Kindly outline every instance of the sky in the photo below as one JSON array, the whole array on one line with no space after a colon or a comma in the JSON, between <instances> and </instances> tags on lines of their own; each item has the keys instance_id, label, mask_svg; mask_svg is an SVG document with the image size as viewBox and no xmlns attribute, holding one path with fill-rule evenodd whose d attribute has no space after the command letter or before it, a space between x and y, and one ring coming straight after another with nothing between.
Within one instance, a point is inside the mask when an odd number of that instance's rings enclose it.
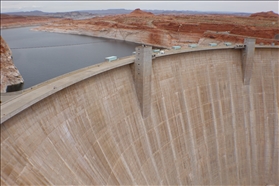
<instances>
[{"instance_id":1,"label":"sky","mask_svg":"<svg viewBox=\"0 0 279 186\"><path fill-rule=\"evenodd\" d=\"M205 11L215 11L238 12L245 12L250 13L272 11L278 14L279 1L234 1L193 1L21 1L1 0L1 13L10 12L25 11L29 11L38 10L46 12L63 12L81 10L98 10L113 9L117 9L121 8L131 10L138 8L145 10L182 10Z\"/></svg>"}]
</instances>

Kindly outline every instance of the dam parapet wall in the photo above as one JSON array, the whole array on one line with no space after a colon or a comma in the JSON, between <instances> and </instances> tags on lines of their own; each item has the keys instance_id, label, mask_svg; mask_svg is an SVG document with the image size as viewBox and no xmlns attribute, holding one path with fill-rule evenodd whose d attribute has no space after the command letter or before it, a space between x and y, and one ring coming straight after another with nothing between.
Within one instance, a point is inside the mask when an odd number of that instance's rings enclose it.
<instances>
[{"instance_id":1,"label":"dam parapet wall","mask_svg":"<svg viewBox=\"0 0 279 186\"><path fill-rule=\"evenodd\" d=\"M234 49L234 47L189 49L176 50L157 55L152 61L150 115L143 118L135 82L136 71L135 56L109 63L104 63L64 77L45 86L39 86L1 105L1 119L7 118L1 121L1 181L4 185L21 184L39 184L62 185L76 184L99 185L123 185L127 184L148 185L174 185L203 184L212 185L217 184L252 185L279 184L278 152L278 107L279 103L278 84L279 74L278 47L255 47L253 69L249 85L244 85L242 66L242 49Z\"/></svg>"}]
</instances>

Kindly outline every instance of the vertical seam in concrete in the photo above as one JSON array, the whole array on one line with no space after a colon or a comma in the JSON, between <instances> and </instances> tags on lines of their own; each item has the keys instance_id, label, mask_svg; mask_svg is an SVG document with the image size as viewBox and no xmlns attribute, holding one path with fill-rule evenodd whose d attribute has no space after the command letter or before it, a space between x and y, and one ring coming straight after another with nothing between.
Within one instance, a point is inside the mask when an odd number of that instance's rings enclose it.
<instances>
[{"instance_id":1,"label":"vertical seam in concrete","mask_svg":"<svg viewBox=\"0 0 279 186\"><path fill-rule=\"evenodd\" d=\"M172 67L172 71L174 74L174 80L178 81L178 87L179 85L178 89L182 92L183 91L181 83L180 71L178 69L178 64L181 63L181 60L177 61L175 59L174 64L175 62L174 67L173 69ZM177 156L175 150L174 145L173 143L175 138L178 138L178 136L174 137L172 136L170 128L169 122L167 122L168 126L169 133L171 140L171 145L174 158L174 162L177 162ZM180 179L178 166L176 166L176 173L179 184L180 185L182 185L181 179ZM166 113L166 107L164 102L164 109ZM178 92L175 92L176 96L178 95ZM175 111L174 112L175 114ZM176 118L176 115L175 116Z\"/></svg>"},{"instance_id":2,"label":"vertical seam in concrete","mask_svg":"<svg viewBox=\"0 0 279 186\"><path fill-rule=\"evenodd\" d=\"M206 147L205 151L206 157L206 166L208 174L209 181L210 183L208 184L211 184L212 183L211 176L212 178L211 174L209 162L210 162L209 160L208 147L208 143L206 131L206 127L204 117L203 107L201 99L200 89L198 88L201 86L198 86L197 89L198 93L197 96L198 94L199 105L201 116L201 122L202 126L203 134L204 143ZM206 94L208 93L207 91Z\"/></svg>"},{"instance_id":3,"label":"vertical seam in concrete","mask_svg":"<svg viewBox=\"0 0 279 186\"><path fill-rule=\"evenodd\" d=\"M77 180L80 184L84 183L82 181L77 178L79 178L72 170L68 164L63 158L59 152L57 150L55 146L49 138L48 136L47 138L54 148L59 157L64 163L65 165L77 179ZM68 123L67 120L66 122Z\"/></svg>"},{"instance_id":4,"label":"vertical seam in concrete","mask_svg":"<svg viewBox=\"0 0 279 186\"><path fill-rule=\"evenodd\" d=\"M209 86L210 84L209 89L210 99L212 104L213 120L215 136L216 149L217 153L216 152L217 156L218 170L219 183L223 183L221 181L221 165L219 157L220 153L219 149L218 132L217 128L216 115L215 109L213 96L211 95L213 95L212 90L212 85L213 85L210 78L209 79L209 75L208 73ZM207 67L208 71L210 70L208 66Z\"/></svg>"},{"instance_id":5,"label":"vertical seam in concrete","mask_svg":"<svg viewBox=\"0 0 279 186\"><path fill-rule=\"evenodd\" d=\"M263 175L265 182L268 183L268 177L269 173L268 169L270 165L270 161L271 157L270 156L270 151L268 150L272 149L270 147L270 141L268 137L269 136L268 121L268 115L266 107L265 93L263 93L263 97L264 113L264 133L265 137L264 146L264 165L265 163L263 170L264 168L264 174L266 175Z\"/></svg>"},{"instance_id":6,"label":"vertical seam in concrete","mask_svg":"<svg viewBox=\"0 0 279 186\"><path fill-rule=\"evenodd\" d=\"M163 102L164 114L166 123L167 125L168 130L168 134L170 138L170 145L172 150L172 154L174 158L174 163L176 159L176 156L173 143L173 138L172 136L169 122L167 118L168 118L167 113L165 102L164 100ZM178 167L175 167L176 175L178 175L177 168ZM180 182L180 179L179 180ZM180 184L181 186L181 183Z\"/></svg>"},{"instance_id":7,"label":"vertical seam in concrete","mask_svg":"<svg viewBox=\"0 0 279 186\"><path fill-rule=\"evenodd\" d=\"M237 132L236 128L236 124L235 120L236 120L235 118L236 112L234 104L234 100L233 98L232 91L231 82L233 82L232 78L231 77L231 73L228 73L229 77L229 86L230 98L232 114L233 133L234 139L234 153L236 162L236 166L237 170L236 168L237 180L237 184L240 185L239 179L240 179L239 173L240 169L239 168L238 153L237 136L236 132ZM229 68L227 63L227 68Z\"/></svg>"},{"instance_id":8,"label":"vertical seam in concrete","mask_svg":"<svg viewBox=\"0 0 279 186\"><path fill-rule=\"evenodd\" d=\"M167 120L167 118L165 108L166 107L164 106L163 111L162 111L164 119L167 125L168 125ZM166 163L164 161L164 159L162 155L164 154L162 153L161 154L161 158L162 162L164 162L163 164L164 170L167 170L166 166L165 168ZM171 185L169 180L168 177L168 176L165 171L164 172L166 176L166 178L168 185ZM164 97L162 97L163 106L164 105L166 104L164 104L165 100L164 102ZM159 145L161 146L160 151L162 152L162 148L165 146ZM160 141L159 137L158 140ZM157 132L156 134L158 134Z\"/></svg>"},{"instance_id":9,"label":"vertical seam in concrete","mask_svg":"<svg viewBox=\"0 0 279 186\"><path fill-rule=\"evenodd\" d=\"M247 121L247 117L249 116L244 116L245 133L246 135L245 134L246 148L247 164L247 165L249 173L249 184L252 184L252 178L251 161L251 144L250 137L249 122ZM249 113L250 112L245 110L244 102L242 102L242 105L244 109L244 113L245 112ZM243 94L242 97L244 97Z\"/></svg>"},{"instance_id":10,"label":"vertical seam in concrete","mask_svg":"<svg viewBox=\"0 0 279 186\"><path fill-rule=\"evenodd\" d=\"M279 127L278 125L279 121L278 117L279 113L278 107L279 109L279 105L275 106L275 108L274 129L274 147L271 149L275 150L273 152L273 158L271 158L275 161L273 164L273 176L275 177L271 179L277 181L278 184L279 182L279 159L278 161L279 147L278 137L279 133ZM272 78L274 97L275 104L279 103L278 102L279 91L278 93L276 89L279 89L278 84L276 88L276 84L274 79L275 75L275 74L273 70L273 65L272 63L272 71L273 78ZM276 62L279 63L279 61ZM276 95L277 93L277 97ZM276 178L277 176L277 180Z\"/></svg>"},{"instance_id":11,"label":"vertical seam in concrete","mask_svg":"<svg viewBox=\"0 0 279 186\"><path fill-rule=\"evenodd\" d=\"M268 114L267 106L266 94L267 93L263 92L263 97L264 115L264 141L265 139L264 144L265 145L264 152L264 171L263 176L266 184L267 182L268 184L268 168L269 170L271 166L270 164L271 160L270 162L271 157L272 159L271 154L271 148L270 143L271 143L269 139L270 134L268 128L268 118L269 112ZM262 88L264 85L264 80L263 75L262 73L261 78ZM274 75L272 67L272 62L271 60L270 69L272 73L272 75L274 78ZM274 79L272 77L272 81ZM274 82L270 82L272 83ZM264 91L264 88L263 89Z\"/></svg>"},{"instance_id":12,"label":"vertical seam in concrete","mask_svg":"<svg viewBox=\"0 0 279 186\"><path fill-rule=\"evenodd\" d=\"M154 160L154 156L153 156L149 141L147 134L146 128L144 127L143 127L145 131L144 132L145 136L145 140L149 143L147 143L148 148L148 152L153 166L156 172L157 179L158 178L160 178L157 168L156 164ZM143 122L145 123L144 120Z\"/></svg>"},{"instance_id":13,"label":"vertical seam in concrete","mask_svg":"<svg viewBox=\"0 0 279 186\"><path fill-rule=\"evenodd\" d=\"M262 166L261 168L260 166L260 170L263 171L263 176L261 172L261 180L265 180L265 183L268 183L267 180L269 162L270 158L270 154L269 150L270 148L269 146L270 142L268 136L269 136L268 123L268 114L266 106L266 100L265 98L266 96L264 88L264 84L263 71L261 67L260 70L261 72L260 77L261 77L260 80L261 81L260 84L262 92L263 105L264 121L263 126L264 124L264 143L263 145L264 155L262 162L261 160ZM261 62L262 64L262 61Z\"/></svg>"},{"instance_id":14,"label":"vertical seam in concrete","mask_svg":"<svg viewBox=\"0 0 279 186\"><path fill-rule=\"evenodd\" d=\"M254 100L254 95L253 86L249 86L247 87L249 92L248 95L249 95L250 107L249 111L250 121L250 134L251 141L250 139L251 145L251 146L252 164L251 162L253 178L252 180L255 182L251 184L259 183L258 182L258 170L257 165L258 161L257 154L257 140L255 122L255 110L254 103L253 98Z\"/></svg>"},{"instance_id":15,"label":"vertical seam in concrete","mask_svg":"<svg viewBox=\"0 0 279 186\"><path fill-rule=\"evenodd\" d=\"M196 167L198 167L196 157L197 159L197 154L195 146L196 146L194 139L192 126L187 106L187 102L185 98L185 92L182 86L181 78L181 74L177 72L179 72L178 67L176 67L176 73L178 73L177 76L179 76L177 80L178 80L181 91L181 94L179 94L179 99L181 104L181 108L184 113L184 115L182 111L182 117L183 123L188 123L190 136L190 144L191 154L190 159L192 159L191 164L192 168L191 170L195 173L193 174L198 176L198 172ZM183 137L185 144L187 144L187 141L184 134ZM195 179L193 185L197 184L197 179ZM183 124L183 128L186 133L186 131L184 125ZM188 175L190 178L192 182L191 175L190 176Z\"/></svg>"},{"instance_id":16,"label":"vertical seam in concrete","mask_svg":"<svg viewBox=\"0 0 279 186\"><path fill-rule=\"evenodd\" d=\"M160 141L159 135L157 130L154 130L155 132L156 139L160 145L160 148L157 150L161 153L159 153L162 163L164 161L162 155L162 147ZM164 171L166 182L167 180L167 182L169 186L169 181L165 171L166 169L164 162L162 165L164 169L163 171Z\"/></svg>"},{"instance_id":17,"label":"vertical seam in concrete","mask_svg":"<svg viewBox=\"0 0 279 186\"><path fill-rule=\"evenodd\" d=\"M90 123L91 125L92 123L92 122L89 116L87 111L85 109L85 113L87 118ZM98 176L99 176L105 181L106 181L102 175L98 174ZM89 163L89 165L92 169L93 170L95 169L93 168L91 163ZM93 133L94 136L97 142L97 139L95 133ZM86 160L89 162L88 158L86 157ZM108 178L109 180L110 175L110 173ZM86 152L85 155L86 156ZM91 127L92 129L92 126ZM107 183L106 184L107 186Z\"/></svg>"},{"instance_id":18,"label":"vertical seam in concrete","mask_svg":"<svg viewBox=\"0 0 279 186\"><path fill-rule=\"evenodd\" d=\"M189 132L191 137L190 138L191 152L191 160L192 158L191 164L193 169L192 169L194 173L198 178L200 177L199 172L200 172L197 159L197 151L195 147L196 147L196 143L194 139L194 134L192 126L192 123L190 118L190 114L188 113L187 100L186 102L184 91L182 96L184 100L185 106L187 112L185 112L185 118L187 118L187 120L188 126L190 131ZM194 181L193 185L197 185L198 183L197 184L198 179L194 179ZM184 142L187 144L187 141Z\"/></svg>"},{"instance_id":19,"label":"vertical seam in concrete","mask_svg":"<svg viewBox=\"0 0 279 186\"><path fill-rule=\"evenodd\" d=\"M102 153L104 156L111 170L111 174L109 176L110 179L111 175L112 174L113 174L117 180L120 185L121 183L117 176L116 175L112 166L108 160L102 148L102 147L99 142L99 139L96 140L96 141L100 148L102 152ZM109 182L109 179L108 180Z\"/></svg>"},{"instance_id":20,"label":"vertical seam in concrete","mask_svg":"<svg viewBox=\"0 0 279 186\"><path fill-rule=\"evenodd\" d=\"M127 173L128 173L130 177L133 182L133 186L134 185L138 184L135 182L135 178L134 177L131 173L131 171L125 160L123 156L123 154L125 151L121 154L121 155L119 159L119 162L121 160L122 161L124 166L127 171Z\"/></svg>"},{"instance_id":21,"label":"vertical seam in concrete","mask_svg":"<svg viewBox=\"0 0 279 186\"><path fill-rule=\"evenodd\" d=\"M217 90L218 94L218 100L220 112L220 117L221 123L222 133L224 134L222 134L224 142L224 145L226 140L226 139L224 127L224 123L223 112L222 105L220 97L219 81L218 83L217 81L218 92ZM222 171L226 171L225 177L226 183L224 183L224 180L222 176L221 175L222 181L222 185L228 184L228 174L226 170L228 169L227 160L227 155L226 151L224 151L224 155L223 155L225 163L225 170Z\"/></svg>"},{"instance_id":22,"label":"vertical seam in concrete","mask_svg":"<svg viewBox=\"0 0 279 186\"><path fill-rule=\"evenodd\" d=\"M132 139L131 133L128 133L129 136L131 141L132 142L130 146L131 146L133 153L134 154L135 154L136 161L140 168L142 170L142 164L141 166L140 162L137 152L136 154L136 149L134 145L134 141ZM146 183L148 183L147 179L146 178L145 174L142 174L144 173L141 170L142 176L143 176ZM127 119L128 119L130 118L125 118L125 122L129 125L129 123L127 123ZM129 148L128 146L127 150Z\"/></svg>"}]
</instances>

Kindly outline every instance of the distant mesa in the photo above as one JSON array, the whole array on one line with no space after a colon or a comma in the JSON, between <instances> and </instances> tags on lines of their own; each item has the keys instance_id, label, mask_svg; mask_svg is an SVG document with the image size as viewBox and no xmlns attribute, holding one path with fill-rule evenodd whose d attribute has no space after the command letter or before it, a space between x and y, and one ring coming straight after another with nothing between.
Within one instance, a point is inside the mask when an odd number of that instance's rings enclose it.
<instances>
[{"instance_id":1,"label":"distant mesa","mask_svg":"<svg viewBox=\"0 0 279 186\"><path fill-rule=\"evenodd\" d=\"M148 16L153 16L154 14L150 12L143 11L138 8L136 9L129 14L129 15L133 15Z\"/></svg>"},{"instance_id":2,"label":"distant mesa","mask_svg":"<svg viewBox=\"0 0 279 186\"><path fill-rule=\"evenodd\" d=\"M279 14L277 14L272 11L267 11L269 12L262 12L251 14L250 17L256 17L271 18L279 18Z\"/></svg>"}]
</instances>

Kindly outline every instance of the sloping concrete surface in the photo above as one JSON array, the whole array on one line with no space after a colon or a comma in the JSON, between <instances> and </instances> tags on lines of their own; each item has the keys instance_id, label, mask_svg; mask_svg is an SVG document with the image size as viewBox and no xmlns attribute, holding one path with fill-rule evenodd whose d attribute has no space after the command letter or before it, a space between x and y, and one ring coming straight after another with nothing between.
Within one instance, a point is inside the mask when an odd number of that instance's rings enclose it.
<instances>
[{"instance_id":1,"label":"sloping concrete surface","mask_svg":"<svg viewBox=\"0 0 279 186\"><path fill-rule=\"evenodd\" d=\"M124 62L115 63L116 67L111 67L112 63L103 66L103 71L96 70L101 67L94 67L62 78L43 86L39 86L31 91L35 99L33 103L29 92L1 105L1 117L6 119L1 123L1 185L47 185L196 185L262 185L279 183L278 149L279 63L278 48L256 48L250 85L243 85L241 51L229 48L207 50L192 52L177 52L177 54L159 56L153 60L151 90L151 112L149 117L143 118L141 113L134 80L134 69L133 60L128 59ZM4 114L13 114L6 118Z\"/></svg>"}]
</instances>

